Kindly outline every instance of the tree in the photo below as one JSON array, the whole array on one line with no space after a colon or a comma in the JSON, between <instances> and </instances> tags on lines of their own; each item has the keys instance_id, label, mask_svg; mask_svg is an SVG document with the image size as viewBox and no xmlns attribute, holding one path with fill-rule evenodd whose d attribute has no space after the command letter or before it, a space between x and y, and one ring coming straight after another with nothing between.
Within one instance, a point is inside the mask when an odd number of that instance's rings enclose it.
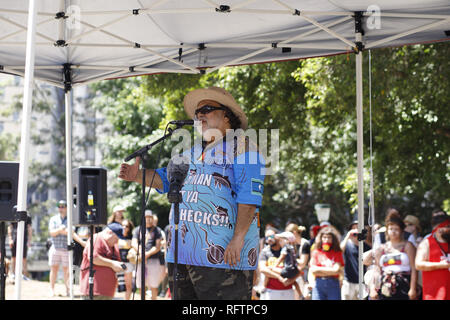
<instances>
[{"instance_id":1,"label":"tree","mask_svg":"<svg viewBox=\"0 0 450 320\"><path fill-rule=\"evenodd\" d=\"M372 57L372 95L373 161L377 216L382 217L387 207L395 206L403 212L419 215L425 225L428 225L430 211L436 207L441 206L450 193L448 167L450 139L448 106L450 97L446 92L450 84L447 76L450 72L450 63L448 59L450 48L448 43L428 45L420 45L390 49L379 49L371 53ZM335 151L326 166L339 167L339 163L348 164L344 167L354 172L356 166L355 143L355 99L354 55L306 60L295 76L307 87L308 108L312 121L323 129L323 140L333 141ZM369 169L369 124L368 75L364 79L365 98L364 103L364 139L365 167ZM368 53L364 52L364 58L367 71Z\"/></svg>"},{"instance_id":2,"label":"tree","mask_svg":"<svg viewBox=\"0 0 450 320\"><path fill-rule=\"evenodd\" d=\"M140 78L130 78L108 81L104 81L91 85L90 89L95 97L92 101L92 106L103 113L111 126L97 142L104 157L102 165L108 169L108 201L110 209L119 202L124 204L128 207L126 215L133 221L135 225L140 224L141 192L141 186L135 183L126 182L118 179L119 168L124 158L133 152L163 135L163 130L158 128L163 116L164 108L157 98L149 97L145 94ZM160 145L149 151L146 167L150 168L159 167L163 163L167 164L170 154L167 142L162 150ZM160 214L160 220L162 225L168 221L167 216L169 205L165 197L157 194L153 189L150 198L149 207L155 212Z\"/></svg>"},{"instance_id":3,"label":"tree","mask_svg":"<svg viewBox=\"0 0 450 320\"><path fill-rule=\"evenodd\" d=\"M315 221L314 204L318 202L330 203L332 208L331 223L343 229L352 218L356 203L356 129L354 55L342 55L333 57L225 68L210 74L193 75L163 74L104 82L93 86L99 93L96 103L106 114L113 127L103 152L108 156L105 162L115 175L124 156L161 136L168 120L187 118L182 103L185 94L193 89L211 86L220 86L230 91L249 117L249 126L256 129L280 129L280 164L274 174L266 177L263 204L261 209L263 225L273 219L281 228L289 219L308 226ZM388 206L396 206L400 211L416 214L428 225L428 216L431 208L442 205L450 193L448 182L449 136L448 94L449 44L444 44L382 49L372 52L372 95L373 161L377 217L381 218ZM137 213L139 209L139 185L114 181L115 195L128 199ZM364 110L364 145L366 176L370 167L369 150L368 76L364 80L365 91ZM151 150L150 157L151 167L167 165L172 144L166 143L162 152ZM155 196L153 204L167 215L168 204L164 196ZM368 199L368 179L366 179L365 199ZM363 55L367 66L368 52Z\"/></svg>"}]
</instances>

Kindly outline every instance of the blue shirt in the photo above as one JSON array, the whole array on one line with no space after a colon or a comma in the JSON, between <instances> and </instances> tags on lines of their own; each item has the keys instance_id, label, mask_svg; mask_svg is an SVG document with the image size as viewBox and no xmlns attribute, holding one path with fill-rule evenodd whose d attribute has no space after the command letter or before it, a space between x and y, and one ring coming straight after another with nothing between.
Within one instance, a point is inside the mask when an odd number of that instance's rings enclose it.
<instances>
[{"instance_id":1,"label":"blue shirt","mask_svg":"<svg viewBox=\"0 0 450 320\"><path fill-rule=\"evenodd\" d=\"M245 146L244 138L238 138L236 144L222 140L202 153L200 146L196 146L182 154L190 160L189 170L181 191L183 200L179 207L178 263L190 265L243 270L256 270L259 244L259 207L261 207L264 182L264 159L254 146L254 152ZM237 218L239 203L255 205L257 207L254 218L245 237L244 244L238 265L233 267L224 263L224 251L233 236ZM169 218L170 225L167 236L168 251L166 258L168 262L174 263L175 233L173 211L173 204ZM160 176L163 183L163 190L156 190L162 194L169 191L169 184L166 167L155 170Z\"/></svg>"}]
</instances>

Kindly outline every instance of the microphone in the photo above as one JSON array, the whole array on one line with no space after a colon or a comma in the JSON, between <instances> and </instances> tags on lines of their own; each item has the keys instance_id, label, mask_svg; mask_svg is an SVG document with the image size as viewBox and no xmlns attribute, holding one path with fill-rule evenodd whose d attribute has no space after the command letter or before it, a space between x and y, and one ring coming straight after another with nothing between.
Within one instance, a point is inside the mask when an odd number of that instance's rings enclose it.
<instances>
[{"instance_id":1,"label":"microphone","mask_svg":"<svg viewBox=\"0 0 450 320\"><path fill-rule=\"evenodd\" d=\"M168 165L167 170L168 179L170 184L168 194L167 196L170 203L182 203L182 196L180 192L184 181L187 175L189 168L189 161L184 155L178 155L173 157L170 161Z\"/></svg>"},{"instance_id":2,"label":"microphone","mask_svg":"<svg viewBox=\"0 0 450 320\"><path fill-rule=\"evenodd\" d=\"M179 126L190 125L194 125L194 120L172 120L174 121L170 121L169 124L174 124Z\"/></svg>"}]
</instances>

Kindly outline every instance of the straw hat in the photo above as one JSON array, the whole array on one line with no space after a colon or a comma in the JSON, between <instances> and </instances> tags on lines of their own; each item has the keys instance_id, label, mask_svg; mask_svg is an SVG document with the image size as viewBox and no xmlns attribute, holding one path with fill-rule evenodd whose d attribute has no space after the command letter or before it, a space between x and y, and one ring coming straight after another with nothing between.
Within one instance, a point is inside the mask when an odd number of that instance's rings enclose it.
<instances>
[{"instance_id":1,"label":"straw hat","mask_svg":"<svg viewBox=\"0 0 450 320\"><path fill-rule=\"evenodd\" d=\"M185 110L188 116L193 119L195 115L195 111L197 108L199 103L204 100L212 100L217 102L227 107L240 119L241 123L241 128L245 130L247 129L248 123L247 117L242 109L229 92L224 89L217 87L210 87L205 89L197 89L190 92L186 95L183 102Z\"/></svg>"}]
</instances>

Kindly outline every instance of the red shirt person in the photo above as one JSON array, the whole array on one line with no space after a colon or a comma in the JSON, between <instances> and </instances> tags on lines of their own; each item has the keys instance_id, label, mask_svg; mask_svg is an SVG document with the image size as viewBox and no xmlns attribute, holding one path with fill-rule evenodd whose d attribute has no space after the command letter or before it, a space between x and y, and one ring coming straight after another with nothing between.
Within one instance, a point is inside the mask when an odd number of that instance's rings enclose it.
<instances>
[{"instance_id":1,"label":"red shirt person","mask_svg":"<svg viewBox=\"0 0 450 320\"><path fill-rule=\"evenodd\" d=\"M273 270L280 255L282 247L281 246L279 240L275 235L276 232L272 229L268 229L265 234L265 237L267 245L263 249L260 254L258 267L259 271L265 278L264 291L261 295L261 300L295 300L295 295L292 286L295 280L284 278L278 273Z\"/></svg>"},{"instance_id":2,"label":"red shirt person","mask_svg":"<svg viewBox=\"0 0 450 320\"><path fill-rule=\"evenodd\" d=\"M450 256L449 252L450 232L450 218L443 210L433 213L431 221L433 229L431 235L422 241L419 246L417 251L415 263L417 269L422 271L423 295L423 300L450 300Z\"/></svg>"},{"instance_id":3,"label":"red shirt person","mask_svg":"<svg viewBox=\"0 0 450 320\"><path fill-rule=\"evenodd\" d=\"M311 254L311 258L309 271L315 278L315 285L312 294L312 300L341 300L340 283L339 278L343 270L344 262L342 253L337 236L332 228L328 227L324 227L320 231L316 238L315 247Z\"/></svg>"},{"instance_id":4,"label":"red shirt person","mask_svg":"<svg viewBox=\"0 0 450 320\"><path fill-rule=\"evenodd\" d=\"M123 238L122 232L123 228L121 224L117 223L111 223L102 231L94 235L93 258L93 266L95 271L94 275L93 290L94 300L107 300L113 298L116 290L117 280L116 273L124 270L123 266L126 266L120 261L120 255L118 245L118 240ZM83 259L81 264L80 291L84 299L89 299L89 290L90 244L91 239L89 239L83 252Z\"/></svg>"}]
</instances>

